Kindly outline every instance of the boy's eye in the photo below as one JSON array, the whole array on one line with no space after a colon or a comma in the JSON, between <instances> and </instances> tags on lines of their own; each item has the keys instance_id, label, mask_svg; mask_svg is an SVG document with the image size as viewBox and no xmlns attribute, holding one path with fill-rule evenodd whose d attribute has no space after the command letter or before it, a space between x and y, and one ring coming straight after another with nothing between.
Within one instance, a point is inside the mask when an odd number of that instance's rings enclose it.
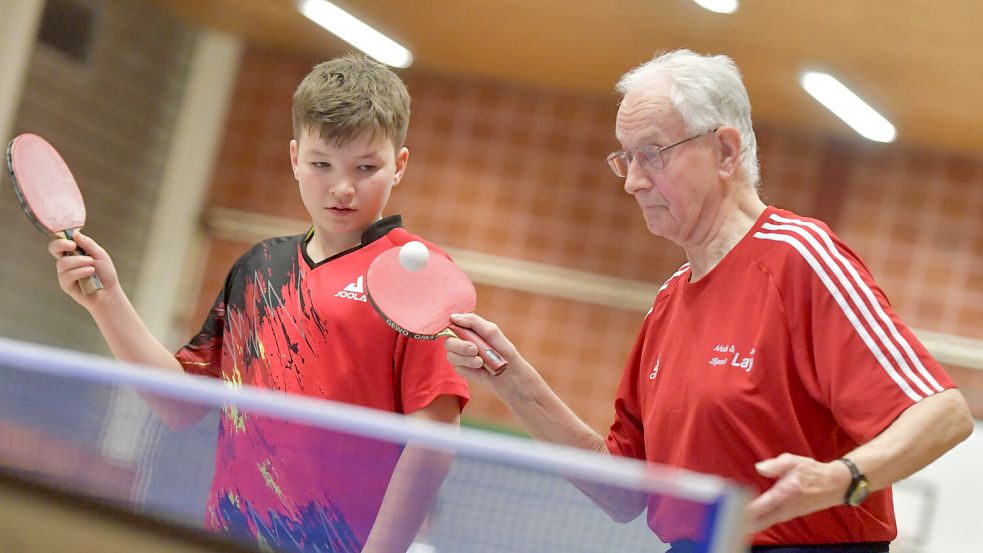
<instances>
[{"instance_id":1,"label":"boy's eye","mask_svg":"<svg viewBox=\"0 0 983 553\"><path fill-rule=\"evenodd\" d=\"M329 162L315 161L317 162L313 162L310 164L317 168L327 168L331 166Z\"/></svg>"},{"instance_id":2,"label":"boy's eye","mask_svg":"<svg viewBox=\"0 0 983 553\"><path fill-rule=\"evenodd\" d=\"M377 166L373 165L360 165L359 167L358 165L358 170L368 173L375 172L378 168Z\"/></svg>"}]
</instances>

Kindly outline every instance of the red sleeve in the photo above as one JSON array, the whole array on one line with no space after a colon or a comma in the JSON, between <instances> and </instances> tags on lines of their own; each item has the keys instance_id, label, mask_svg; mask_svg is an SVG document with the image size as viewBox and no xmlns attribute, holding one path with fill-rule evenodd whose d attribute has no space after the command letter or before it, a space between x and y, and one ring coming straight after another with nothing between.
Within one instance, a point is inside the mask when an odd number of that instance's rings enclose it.
<instances>
[{"instance_id":1,"label":"red sleeve","mask_svg":"<svg viewBox=\"0 0 983 553\"><path fill-rule=\"evenodd\" d=\"M635 342L620 381L615 400L615 419L610 429L606 442L607 447L611 454L644 460L646 456L643 426L638 395L639 370L643 346L646 338L649 321L648 316Z\"/></svg>"},{"instance_id":2,"label":"red sleeve","mask_svg":"<svg viewBox=\"0 0 983 553\"><path fill-rule=\"evenodd\" d=\"M402 407L401 412L407 414L415 412L427 406L440 395L453 395L459 398L460 409L463 410L470 397L468 385L465 379L455 371L453 367L447 360L442 338L435 340L413 340L400 335L397 339L394 362L394 377Z\"/></svg>"},{"instance_id":3,"label":"red sleeve","mask_svg":"<svg viewBox=\"0 0 983 553\"><path fill-rule=\"evenodd\" d=\"M199 332L184 346L174 355L187 373L221 378L221 360L226 310L223 291L216 299L205 320Z\"/></svg>"},{"instance_id":4,"label":"red sleeve","mask_svg":"<svg viewBox=\"0 0 983 553\"><path fill-rule=\"evenodd\" d=\"M940 365L901 321L859 257L822 225L803 226L804 235L797 255L791 254L783 296L793 344L804 344L794 352L800 376L815 399L830 408L838 424L859 443L865 443L885 429L907 408L924 398L955 386Z\"/></svg>"}]
</instances>

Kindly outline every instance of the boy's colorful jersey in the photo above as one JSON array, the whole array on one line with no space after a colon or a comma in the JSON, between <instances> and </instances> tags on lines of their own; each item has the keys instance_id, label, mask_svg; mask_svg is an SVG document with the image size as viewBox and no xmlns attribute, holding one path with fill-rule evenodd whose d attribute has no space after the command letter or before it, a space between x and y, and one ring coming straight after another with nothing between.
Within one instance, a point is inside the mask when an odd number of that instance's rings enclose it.
<instances>
[{"instance_id":1,"label":"boy's colorful jersey","mask_svg":"<svg viewBox=\"0 0 983 553\"><path fill-rule=\"evenodd\" d=\"M834 460L876 436L915 402L954 386L946 374L894 312L860 259L821 222L769 207L746 235L710 273L693 283L686 264L660 289L633 348L616 398L616 418L606 442L612 453L732 478L762 492L775 482L756 473L754 463L787 452L826 461ZM777 545L891 541L896 535L890 488L872 494L859 508L839 506L773 526L753 537L755 545ZM648 524L664 541L699 538L706 529L690 525L699 518L693 507L656 499L649 501Z\"/></svg>"},{"instance_id":2,"label":"boy's colorful jersey","mask_svg":"<svg viewBox=\"0 0 983 553\"><path fill-rule=\"evenodd\" d=\"M365 297L364 277L369 264L380 252L419 238L403 230L398 215L381 220L364 232L361 245L316 264L306 255L305 235L270 239L255 246L235 263L199 334L176 355L187 372L220 378L235 386L248 385L401 413L411 413L429 405L438 395L458 395L462 408L469 396L466 382L451 368L440 341L411 341L388 327ZM392 445L237 410L230 406L223 411L219 432L215 474L209 498L207 524L213 528L283 547L325 551L360 551L373 523L401 449Z\"/></svg>"}]
</instances>

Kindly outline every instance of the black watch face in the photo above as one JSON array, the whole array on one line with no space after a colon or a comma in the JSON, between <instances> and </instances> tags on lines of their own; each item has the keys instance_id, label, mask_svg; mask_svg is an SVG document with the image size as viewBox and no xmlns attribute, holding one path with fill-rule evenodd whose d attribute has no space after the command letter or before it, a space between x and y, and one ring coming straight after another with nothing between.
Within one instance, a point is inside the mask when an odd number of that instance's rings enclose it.
<instances>
[{"instance_id":1,"label":"black watch face","mask_svg":"<svg viewBox=\"0 0 983 553\"><path fill-rule=\"evenodd\" d=\"M869 482L865 479L864 479L857 482L855 487L850 493L848 500L848 504L852 506L858 506L866 499L870 492L870 487Z\"/></svg>"}]
</instances>

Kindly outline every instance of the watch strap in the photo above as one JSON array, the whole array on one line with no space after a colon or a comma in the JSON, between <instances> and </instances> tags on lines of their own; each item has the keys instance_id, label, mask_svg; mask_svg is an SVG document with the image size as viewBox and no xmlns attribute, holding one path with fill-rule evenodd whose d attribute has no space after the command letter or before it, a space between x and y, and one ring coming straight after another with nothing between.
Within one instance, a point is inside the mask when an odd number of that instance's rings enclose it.
<instances>
[{"instance_id":1,"label":"watch strap","mask_svg":"<svg viewBox=\"0 0 983 553\"><path fill-rule=\"evenodd\" d=\"M842 457L837 460L845 464L848 468L851 474L851 479L854 480L858 478L863 476L858 467L849 459L845 457Z\"/></svg>"},{"instance_id":2,"label":"watch strap","mask_svg":"<svg viewBox=\"0 0 983 553\"><path fill-rule=\"evenodd\" d=\"M844 504L852 506L857 506L865 499L868 492L867 488L869 484L866 477L852 461L845 457L836 459L845 464L848 468L851 474L851 481L845 494L844 499ZM862 484L865 488L861 497L855 497L857 490Z\"/></svg>"}]
</instances>

